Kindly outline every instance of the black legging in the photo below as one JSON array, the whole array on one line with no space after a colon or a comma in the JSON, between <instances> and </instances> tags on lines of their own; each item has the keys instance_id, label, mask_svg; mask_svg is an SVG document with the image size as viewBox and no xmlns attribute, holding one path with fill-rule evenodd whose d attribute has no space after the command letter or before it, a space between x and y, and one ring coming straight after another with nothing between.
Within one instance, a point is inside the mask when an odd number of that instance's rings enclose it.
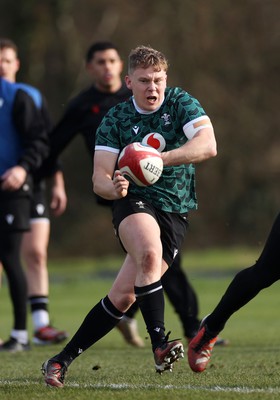
<instances>
[{"instance_id":1,"label":"black legging","mask_svg":"<svg viewBox=\"0 0 280 400\"><path fill-rule=\"evenodd\" d=\"M27 282L20 258L20 252L22 236L22 232L6 232L4 233L0 233L0 260L6 273L9 286L9 289L13 307L14 321L13 329L22 330L26 330L27 308Z\"/></svg>"},{"instance_id":2,"label":"black legging","mask_svg":"<svg viewBox=\"0 0 280 400\"><path fill-rule=\"evenodd\" d=\"M207 324L210 330L214 332L222 330L230 316L246 304L258 294L261 290L270 286L275 282L280 279L280 213L276 218L264 248L259 258L254 265L239 272L234 278L230 284L222 298L212 313L207 318Z\"/></svg>"}]
</instances>

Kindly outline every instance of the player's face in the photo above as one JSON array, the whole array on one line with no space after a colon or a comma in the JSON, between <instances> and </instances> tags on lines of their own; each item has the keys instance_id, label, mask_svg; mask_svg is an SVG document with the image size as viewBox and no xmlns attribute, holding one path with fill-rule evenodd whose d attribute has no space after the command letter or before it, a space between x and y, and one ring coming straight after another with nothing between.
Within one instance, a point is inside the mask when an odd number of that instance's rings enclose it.
<instances>
[{"instance_id":1,"label":"player's face","mask_svg":"<svg viewBox=\"0 0 280 400\"><path fill-rule=\"evenodd\" d=\"M19 61L15 52L12 48L5 48L1 50L0 51L0 76L11 82L15 82L16 78L16 74L19 69L19 65L20 65Z\"/></svg>"},{"instance_id":2,"label":"player's face","mask_svg":"<svg viewBox=\"0 0 280 400\"><path fill-rule=\"evenodd\" d=\"M117 90L121 87L121 75L123 67L123 64L118 53L115 49L109 49L102 51L97 51L94 55L93 59L87 64L87 69L96 86L100 91L107 92L113 92Z\"/></svg>"},{"instance_id":3,"label":"player's face","mask_svg":"<svg viewBox=\"0 0 280 400\"><path fill-rule=\"evenodd\" d=\"M153 111L160 107L164 99L164 94L167 82L167 76L166 71L162 70L156 72L152 66L146 69L140 68L135 69L130 75L126 76L126 81L127 87L133 91L134 98L139 108L146 111Z\"/></svg>"}]
</instances>

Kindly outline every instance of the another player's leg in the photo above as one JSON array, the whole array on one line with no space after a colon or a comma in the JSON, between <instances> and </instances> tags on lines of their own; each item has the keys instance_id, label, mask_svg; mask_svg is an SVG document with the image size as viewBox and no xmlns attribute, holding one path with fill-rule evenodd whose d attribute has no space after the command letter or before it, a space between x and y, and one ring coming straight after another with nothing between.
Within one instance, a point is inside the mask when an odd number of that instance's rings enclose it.
<instances>
[{"instance_id":1,"label":"another player's leg","mask_svg":"<svg viewBox=\"0 0 280 400\"><path fill-rule=\"evenodd\" d=\"M207 322L207 317L202 320L200 328L196 336L190 341L188 349L188 356L189 364L191 368L194 372L201 372L205 370L210 360L211 354L214 346L217 340L218 334L220 332L214 332L209 329Z\"/></svg>"},{"instance_id":2,"label":"another player's leg","mask_svg":"<svg viewBox=\"0 0 280 400\"><path fill-rule=\"evenodd\" d=\"M185 337L188 344L197 333L200 325L199 312L199 307L197 295L189 281L185 272L182 268L180 254L178 254L173 263L162 277L162 283L165 291L170 301L179 317L183 327ZM228 345L229 341L219 336L215 344L223 346Z\"/></svg>"},{"instance_id":3,"label":"another player's leg","mask_svg":"<svg viewBox=\"0 0 280 400\"><path fill-rule=\"evenodd\" d=\"M275 221L262 253L254 266L245 269L239 272L234 278L228 287L225 293L212 313L205 318L200 330L194 339L190 342L188 355L190 367L196 372L201 372L205 370L209 362L213 348L212 344L219 332L222 331L229 318L237 311L251 300L263 289L268 287L280 279L280 271L276 260L280 260L280 249L279 245L280 229L280 213Z\"/></svg>"},{"instance_id":4,"label":"another player's leg","mask_svg":"<svg viewBox=\"0 0 280 400\"><path fill-rule=\"evenodd\" d=\"M37 219L31 220L31 230L24 234L22 245L22 253L26 266L26 270L28 286L28 298L30 304L34 329L33 342L38 345L42 345L59 343L66 339L68 335L64 330L59 330L51 325L50 320L48 307L49 299L49 282L47 264L47 249L48 245L50 228L49 219L45 218L39 218Z\"/></svg>"},{"instance_id":5,"label":"another player's leg","mask_svg":"<svg viewBox=\"0 0 280 400\"><path fill-rule=\"evenodd\" d=\"M14 321L13 329L11 331L10 338L0 346L0 351L17 352L28 350L30 349L26 324L27 316L27 287L26 278L20 260L20 248L22 236L22 232L0 232L0 259L3 265L8 281L11 300L12 301Z\"/></svg>"},{"instance_id":6,"label":"another player's leg","mask_svg":"<svg viewBox=\"0 0 280 400\"><path fill-rule=\"evenodd\" d=\"M141 348L145 346L144 342L139 333L138 330L137 319L136 321L135 315L136 313L139 309L137 302L135 301L131 307L129 308L120 321L116 326L123 336L126 342L131 345L137 347Z\"/></svg>"}]
</instances>

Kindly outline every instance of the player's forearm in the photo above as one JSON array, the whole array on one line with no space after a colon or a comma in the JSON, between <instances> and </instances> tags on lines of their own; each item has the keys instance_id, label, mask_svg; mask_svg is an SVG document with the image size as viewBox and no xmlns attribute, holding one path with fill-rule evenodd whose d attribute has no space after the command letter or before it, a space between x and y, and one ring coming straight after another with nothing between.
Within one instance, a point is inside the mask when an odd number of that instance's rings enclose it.
<instances>
[{"instance_id":1,"label":"player's forearm","mask_svg":"<svg viewBox=\"0 0 280 400\"><path fill-rule=\"evenodd\" d=\"M129 182L121 175L120 171L116 171L116 172L112 180L109 175L101 175L94 173L92 181L93 181L93 191L99 196L107 200L116 200L126 196L129 184Z\"/></svg>"},{"instance_id":2,"label":"player's forearm","mask_svg":"<svg viewBox=\"0 0 280 400\"><path fill-rule=\"evenodd\" d=\"M103 198L107 200L112 200L116 199L115 194L113 182L111 176L105 173L100 173L98 172L98 168L95 168L92 178L93 188L94 193Z\"/></svg>"},{"instance_id":3,"label":"player's forearm","mask_svg":"<svg viewBox=\"0 0 280 400\"><path fill-rule=\"evenodd\" d=\"M217 155L217 150L216 141L212 129L203 129L198 133L189 141L182 146L180 148L165 152L162 153L162 158L164 166L172 166L184 164L197 163L201 162L209 158L213 157Z\"/></svg>"}]
</instances>

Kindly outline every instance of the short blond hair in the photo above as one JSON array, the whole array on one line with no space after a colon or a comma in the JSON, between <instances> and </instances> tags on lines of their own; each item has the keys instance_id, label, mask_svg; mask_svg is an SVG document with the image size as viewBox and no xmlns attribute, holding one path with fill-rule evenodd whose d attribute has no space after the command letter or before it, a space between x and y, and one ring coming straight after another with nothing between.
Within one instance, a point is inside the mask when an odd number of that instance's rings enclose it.
<instances>
[{"instance_id":1,"label":"short blond hair","mask_svg":"<svg viewBox=\"0 0 280 400\"><path fill-rule=\"evenodd\" d=\"M142 68L147 69L145 68L153 67L156 72L163 70L167 72L168 68L168 61L163 53L154 49L149 46L145 46L141 45L132 50L129 55L128 62L128 73L132 72L138 68Z\"/></svg>"}]
</instances>

